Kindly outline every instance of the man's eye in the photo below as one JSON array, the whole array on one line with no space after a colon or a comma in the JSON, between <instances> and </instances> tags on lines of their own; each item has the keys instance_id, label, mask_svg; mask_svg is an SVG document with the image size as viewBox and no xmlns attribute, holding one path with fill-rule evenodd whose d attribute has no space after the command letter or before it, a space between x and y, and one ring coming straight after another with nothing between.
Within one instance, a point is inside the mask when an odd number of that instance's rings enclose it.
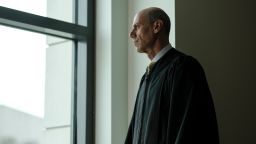
<instances>
[{"instance_id":1,"label":"man's eye","mask_svg":"<svg viewBox=\"0 0 256 144\"><path fill-rule=\"evenodd\" d=\"M139 28L139 26L138 25L134 25L134 28L135 30Z\"/></svg>"}]
</instances>

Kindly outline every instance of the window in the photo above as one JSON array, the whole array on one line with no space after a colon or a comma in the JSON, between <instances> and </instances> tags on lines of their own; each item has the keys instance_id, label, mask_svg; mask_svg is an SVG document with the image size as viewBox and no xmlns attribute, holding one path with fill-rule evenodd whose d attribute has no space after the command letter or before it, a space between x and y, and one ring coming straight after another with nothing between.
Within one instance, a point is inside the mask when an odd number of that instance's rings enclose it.
<instances>
[{"instance_id":1,"label":"window","mask_svg":"<svg viewBox=\"0 0 256 144\"><path fill-rule=\"evenodd\" d=\"M31 139L14 138L8 137L8 131L0 130L0 143L13 144L17 143L32 144L64 144L58 140L65 138L67 144L89 144L93 143L94 133L93 127L94 113L93 107L94 85L94 0L76 0L72 2L72 10L69 9L74 17L65 19L53 16L62 16L59 12L55 13L50 9L54 6L65 3L70 6L70 2L57 0L53 1L49 0L47 6L48 17L44 17L44 15L35 13L7 6L0 2L0 25L1 32L0 37L2 41L0 45L1 57L1 67L0 78L5 80L0 82L1 91L0 96L0 113L12 113L15 118L10 121L4 115L0 114L0 124L9 122L14 125L24 122L20 130L16 127L14 134L28 136L28 132L33 135ZM41 129L42 131L33 132L33 128ZM10 126L6 125L6 129L10 130Z\"/></svg>"}]
</instances>

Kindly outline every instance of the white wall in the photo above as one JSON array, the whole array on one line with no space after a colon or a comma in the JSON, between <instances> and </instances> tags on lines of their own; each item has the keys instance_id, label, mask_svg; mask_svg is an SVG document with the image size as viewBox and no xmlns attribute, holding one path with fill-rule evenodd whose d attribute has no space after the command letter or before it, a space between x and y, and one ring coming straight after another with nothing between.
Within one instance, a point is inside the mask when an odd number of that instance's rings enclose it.
<instances>
[{"instance_id":1,"label":"white wall","mask_svg":"<svg viewBox=\"0 0 256 144\"><path fill-rule=\"evenodd\" d=\"M98 0L96 8L96 100L96 114L95 121L96 119L95 126L95 144L111 144L111 38L111 0Z\"/></svg>"},{"instance_id":2,"label":"white wall","mask_svg":"<svg viewBox=\"0 0 256 144\"><path fill-rule=\"evenodd\" d=\"M96 8L96 76L96 136L95 140L96 144L119 144L123 143L126 135L127 129L127 61L127 14L127 1L113 0L98 0Z\"/></svg>"},{"instance_id":3,"label":"white wall","mask_svg":"<svg viewBox=\"0 0 256 144\"><path fill-rule=\"evenodd\" d=\"M147 64L148 65L149 61L148 57L144 54L138 53L137 52L131 40L129 38L128 43L128 120L130 121L131 116L133 111L134 104L140 80L142 76L146 69ZM175 47L175 9L174 4L175 6L175 1L173 0L138 0L131 0L129 1L128 10L128 31L130 31L132 27L133 18L136 13L142 9L149 7L159 7L163 9L169 16L171 21L171 25L170 40L171 44Z\"/></svg>"}]
</instances>

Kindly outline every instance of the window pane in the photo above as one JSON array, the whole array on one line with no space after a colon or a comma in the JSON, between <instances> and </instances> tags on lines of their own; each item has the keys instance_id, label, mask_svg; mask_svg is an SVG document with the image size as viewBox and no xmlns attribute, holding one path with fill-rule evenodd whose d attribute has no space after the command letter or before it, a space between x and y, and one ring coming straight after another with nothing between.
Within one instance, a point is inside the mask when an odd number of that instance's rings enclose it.
<instances>
[{"instance_id":1,"label":"window pane","mask_svg":"<svg viewBox=\"0 0 256 144\"><path fill-rule=\"evenodd\" d=\"M74 5L73 0L0 0L0 6L6 7L30 13L38 15L52 18L64 21L73 23L74 21Z\"/></svg>"},{"instance_id":2,"label":"window pane","mask_svg":"<svg viewBox=\"0 0 256 144\"><path fill-rule=\"evenodd\" d=\"M0 89L1 87L0 96L0 104L8 106L41 118L43 118L44 114L44 98L45 76L45 51L47 47L46 42L46 36L38 34L23 31L2 26L0 26L0 37L1 41L0 48L0 64L1 68L0 75Z\"/></svg>"},{"instance_id":3,"label":"window pane","mask_svg":"<svg viewBox=\"0 0 256 144\"><path fill-rule=\"evenodd\" d=\"M0 26L0 37L1 41L0 48L0 122L0 144L51 144L61 140L61 144L70 144L71 128L71 100L73 93L73 42L69 40L53 38L49 38L45 35L25 31L2 26Z\"/></svg>"}]
</instances>

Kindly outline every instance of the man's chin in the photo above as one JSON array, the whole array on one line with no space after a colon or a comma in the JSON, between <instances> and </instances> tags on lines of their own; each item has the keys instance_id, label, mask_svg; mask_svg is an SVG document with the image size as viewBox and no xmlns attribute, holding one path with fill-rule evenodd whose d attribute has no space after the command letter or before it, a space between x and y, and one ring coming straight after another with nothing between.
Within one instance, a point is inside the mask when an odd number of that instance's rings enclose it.
<instances>
[{"instance_id":1,"label":"man's chin","mask_svg":"<svg viewBox=\"0 0 256 144\"><path fill-rule=\"evenodd\" d=\"M145 49L144 51L142 48L135 45L136 49L138 53L145 53Z\"/></svg>"},{"instance_id":2,"label":"man's chin","mask_svg":"<svg viewBox=\"0 0 256 144\"><path fill-rule=\"evenodd\" d=\"M137 52L142 53L144 53L144 51L138 48L137 47Z\"/></svg>"}]
</instances>

